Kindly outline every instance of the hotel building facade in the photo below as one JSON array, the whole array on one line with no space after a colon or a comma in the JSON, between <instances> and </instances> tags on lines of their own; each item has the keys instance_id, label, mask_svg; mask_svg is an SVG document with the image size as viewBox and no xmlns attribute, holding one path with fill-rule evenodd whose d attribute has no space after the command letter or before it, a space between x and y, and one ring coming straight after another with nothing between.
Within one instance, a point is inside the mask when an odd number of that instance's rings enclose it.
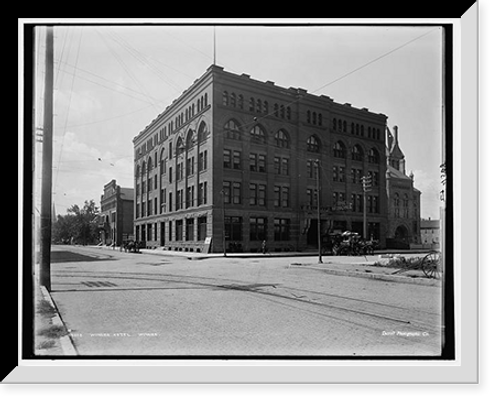
<instances>
[{"instance_id":1,"label":"hotel building facade","mask_svg":"<svg viewBox=\"0 0 500 405\"><path fill-rule=\"evenodd\" d=\"M276 86L274 82L256 80L245 74L239 75L225 71L221 66L213 65L133 139L135 157L134 208L135 238L149 247L169 250L222 252L225 246L227 251L258 251L265 239L269 251L304 250L317 248L318 226L322 235L338 231L350 230L363 233L363 197L362 176L372 176L372 187L366 196L367 236L378 239L384 247L388 223L386 177L387 166L385 137L387 116L347 104L337 103L327 95L316 96L300 88ZM318 224L318 203L321 220Z\"/></svg>"}]
</instances>

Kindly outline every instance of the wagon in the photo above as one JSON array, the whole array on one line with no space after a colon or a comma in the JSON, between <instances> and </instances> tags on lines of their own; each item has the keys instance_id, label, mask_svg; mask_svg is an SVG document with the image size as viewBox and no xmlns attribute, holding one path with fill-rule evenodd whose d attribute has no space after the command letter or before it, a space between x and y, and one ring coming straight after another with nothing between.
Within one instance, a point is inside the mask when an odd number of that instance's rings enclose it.
<instances>
[{"instance_id":1,"label":"wagon","mask_svg":"<svg viewBox=\"0 0 500 405\"><path fill-rule=\"evenodd\" d=\"M421 258L417 260L409 260L404 257L398 258L397 266L400 268L392 274L397 274L402 273L407 271L416 270L422 271L427 278L441 279L443 272L443 266L442 253L439 251L431 251Z\"/></svg>"},{"instance_id":2,"label":"wagon","mask_svg":"<svg viewBox=\"0 0 500 405\"><path fill-rule=\"evenodd\" d=\"M378 242L374 240L366 241L356 232L346 231L345 232L326 235L322 238L322 253L340 256L351 255L349 256L368 255L374 255L374 250L378 247Z\"/></svg>"}]
</instances>

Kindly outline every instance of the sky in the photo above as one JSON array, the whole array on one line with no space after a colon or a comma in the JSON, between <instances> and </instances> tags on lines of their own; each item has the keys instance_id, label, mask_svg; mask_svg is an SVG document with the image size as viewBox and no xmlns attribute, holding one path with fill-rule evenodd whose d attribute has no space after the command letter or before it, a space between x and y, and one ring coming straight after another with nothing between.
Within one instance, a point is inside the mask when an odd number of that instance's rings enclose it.
<instances>
[{"instance_id":1,"label":"sky","mask_svg":"<svg viewBox=\"0 0 500 405\"><path fill-rule=\"evenodd\" d=\"M301 87L316 95L326 94L339 103L350 103L357 108L366 107L371 111L388 115L388 128L399 127L399 143L406 157L407 174L414 172L416 186L421 192L421 218L439 218L439 202L441 152L442 32L439 26L292 26L288 25L266 26L257 24L252 26L194 25L131 25L119 26L91 25L55 26L53 182L53 200L57 214L64 214L71 205L93 199L98 205L105 184L114 179L123 187L133 187L133 138L213 64L215 55L216 64L235 74L245 73L260 81L270 80L283 87ZM45 28L37 29L35 56L35 119L37 128L43 126L43 112ZM36 168L41 164L41 144L37 142ZM37 179L36 196L40 193Z\"/></svg>"}]
</instances>

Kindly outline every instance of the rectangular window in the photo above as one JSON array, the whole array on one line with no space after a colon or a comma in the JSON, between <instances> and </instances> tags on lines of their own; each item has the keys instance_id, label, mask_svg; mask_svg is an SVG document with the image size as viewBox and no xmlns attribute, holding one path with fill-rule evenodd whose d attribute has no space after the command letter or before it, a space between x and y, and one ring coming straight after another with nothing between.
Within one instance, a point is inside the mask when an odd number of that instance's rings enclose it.
<instances>
[{"instance_id":1,"label":"rectangular window","mask_svg":"<svg viewBox=\"0 0 500 405\"><path fill-rule=\"evenodd\" d=\"M275 218L274 221L274 240L277 241L289 241L290 239L290 219L285 219Z\"/></svg>"},{"instance_id":2,"label":"rectangular window","mask_svg":"<svg viewBox=\"0 0 500 405\"><path fill-rule=\"evenodd\" d=\"M233 169L235 169L240 170L241 168L241 153L242 152L234 150L236 151L233 151Z\"/></svg>"},{"instance_id":3,"label":"rectangular window","mask_svg":"<svg viewBox=\"0 0 500 405\"><path fill-rule=\"evenodd\" d=\"M241 204L241 182L233 182L232 187L232 200L233 204Z\"/></svg>"},{"instance_id":4,"label":"rectangular window","mask_svg":"<svg viewBox=\"0 0 500 405\"><path fill-rule=\"evenodd\" d=\"M175 240L178 241L182 241L183 225L183 220L176 220L175 223Z\"/></svg>"},{"instance_id":5,"label":"rectangular window","mask_svg":"<svg viewBox=\"0 0 500 405\"><path fill-rule=\"evenodd\" d=\"M281 158L279 157L274 157L274 170L276 174L281 174Z\"/></svg>"},{"instance_id":6,"label":"rectangular window","mask_svg":"<svg viewBox=\"0 0 500 405\"><path fill-rule=\"evenodd\" d=\"M308 205L312 207L316 207L317 205L317 190L315 189L307 189L307 195Z\"/></svg>"},{"instance_id":7,"label":"rectangular window","mask_svg":"<svg viewBox=\"0 0 500 405\"><path fill-rule=\"evenodd\" d=\"M258 160L258 171L261 172L266 172L266 155L259 155Z\"/></svg>"},{"instance_id":8,"label":"rectangular window","mask_svg":"<svg viewBox=\"0 0 500 405\"><path fill-rule=\"evenodd\" d=\"M190 241L194 240L194 218L187 218L186 221L186 240L188 241Z\"/></svg>"},{"instance_id":9,"label":"rectangular window","mask_svg":"<svg viewBox=\"0 0 500 405\"><path fill-rule=\"evenodd\" d=\"M208 204L207 203L207 182L203 182L198 184L198 205Z\"/></svg>"},{"instance_id":10,"label":"rectangular window","mask_svg":"<svg viewBox=\"0 0 500 405\"><path fill-rule=\"evenodd\" d=\"M249 162L249 167L250 171L257 171L257 154L254 153L250 153Z\"/></svg>"},{"instance_id":11,"label":"rectangular window","mask_svg":"<svg viewBox=\"0 0 500 405\"><path fill-rule=\"evenodd\" d=\"M183 190L178 190L176 196L176 210L182 209L183 207Z\"/></svg>"},{"instance_id":12,"label":"rectangular window","mask_svg":"<svg viewBox=\"0 0 500 405\"><path fill-rule=\"evenodd\" d=\"M345 167L341 166L339 166L339 180L337 181L341 182L345 182Z\"/></svg>"},{"instance_id":13,"label":"rectangular window","mask_svg":"<svg viewBox=\"0 0 500 405\"><path fill-rule=\"evenodd\" d=\"M275 186L274 189L274 207L280 207L281 203L281 187L279 186Z\"/></svg>"},{"instance_id":14,"label":"rectangular window","mask_svg":"<svg viewBox=\"0 0 500 405\"><path fill-rule=\"evenodd\" d=\"M194 206L194 186L188 186L186 190L186 208L188 208Z\"/></svg>"},{"instance_id":15,"label":"rectangular window","mask_svg":"<svg viewBox=\"0 0 500 405\"><path fill-rule=\"evenodd\" d=\"M267 239L267 218L263 217L250 217L250 241L262 241Z\"/></svg>"},{"instance_id":16,"label":"rectangular window","mask_svg":"<svg viewBox=\"0 0 500 405\"><path fill-rule=\"evenodd\" d=\"M281 157L281 174L287 176L289 175L289 158L287 158L283 157L282 159Z\"/></svg>"},{"instance_id":17,"label":"rectangular window","mask_svg":"<svg viewBox=\"0 0 500 405\"><path fill-rule=\"evenodd\" d=\"M194 174L194 157L191 157L187 159L187 163L186 168L187 173L186 173L188 177Z\"/></svg>"},{"instance_id":18,"label":"rectangular window","mask_svg":"<svg viewBox=\"0 0 500 405\"><path fill-rule=\"evenodd\" d=\"M286 208L290 207L289 206L289 187L284 186L282 187L281 188L281 207Z\"/></svg>"},{"instance_id":19,"label":"rectangular window","mask_svg":"<svg viewBox=\"0 0 500 405\"><path fill-rule=\"evenodd\" d=\"M171 243L172 239L173 227L172 221L169 221L168 224L168 239Z\"/></svg>"},{"instance_id":20,"label":"rectangular window","mask_svg":"<svg viewBox=\"0 0 500 405\"><path fill-rule=\"evenodd\" d=\"M225 234L226 240L237 241L242 241L242 217L226 216L224 220L225 224Z\"/></svg>"},{"instance_id":21,"label":"rectangular window","mask_svg":"<svg viewBox=\"0 0 500 405\"><path fill-rule=\"evenodd\" d=\"M253 183L250 183L249 188L249 204L252 205L256 205L257 201L257 184Z\"/></svg>"},{"instance_id":22,"label":"rectangular window","mask_svg":"<svg viewBox=\"0 0 500 405\"><path fill-rule=\"evenodd\" d=\"M231 182L227 181L224 181L223 184L223 196L224 202L225 204L229 204L231 201Z\"/></svg>"},{"instance_id":23,"label":"rectangular window","mask_svg":"<svg viewBox=\"0 0 500 405\"><path fill-rule=\"evenodd\" d=\"M226 168L231 168L231 150L224 149L223 154L223 167Z\"/></svg>"},{"instance_id":24,"label":"rectangular window","mask_svg":"<svg viewBox=\"0 0 500 405\"><path fill-rule=\"evenodd\" d=\"M172 203L172 192L169 192L169 212L172 212L173 208Z\"/></svg>"},{"instance_id":25,"label":"rectangular window","mask_svg":"<svg viewBox=\"0 0 500 405\"><path fill-rule=\"evenodd\" d=\"M202 241L205 240L206 236L207 218L206 216L201 216L203 217L198 217L198 241Z\"/></svg>"}]
</instances>

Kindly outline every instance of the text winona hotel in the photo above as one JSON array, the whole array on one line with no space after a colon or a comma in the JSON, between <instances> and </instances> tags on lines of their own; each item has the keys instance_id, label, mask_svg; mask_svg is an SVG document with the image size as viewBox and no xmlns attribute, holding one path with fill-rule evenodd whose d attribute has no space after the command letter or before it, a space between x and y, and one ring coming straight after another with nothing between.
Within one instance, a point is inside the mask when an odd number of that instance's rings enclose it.
<instances>
[{"instance_id":1,"label":"text winona hotel","mask_svg":"<svg viewBox=\"0 0 500 405\"><path fill-rule=\"evenodd\" d=\"M162 246L166 249L196 251L202 249L207 238L211 238L211 252L223 251L223 236L225 232L227 248L236 247L246 251L258 249L265 238L270 250L306 249L317 245L317 161L320 168L321 234L348 229L362 233L363 219L363 195L361 177L370 174L373 178L373 187L367 198L368 233L385 245L387 218L385 130L387 116L336 102L324 95L315 96L300 88L282 88L269 81L263 82L252 79L246 74L238 75L224 71L222 67L213 65L133 140L135 153L135 236L149 247Z\"/></svg>"}]
</instances>

